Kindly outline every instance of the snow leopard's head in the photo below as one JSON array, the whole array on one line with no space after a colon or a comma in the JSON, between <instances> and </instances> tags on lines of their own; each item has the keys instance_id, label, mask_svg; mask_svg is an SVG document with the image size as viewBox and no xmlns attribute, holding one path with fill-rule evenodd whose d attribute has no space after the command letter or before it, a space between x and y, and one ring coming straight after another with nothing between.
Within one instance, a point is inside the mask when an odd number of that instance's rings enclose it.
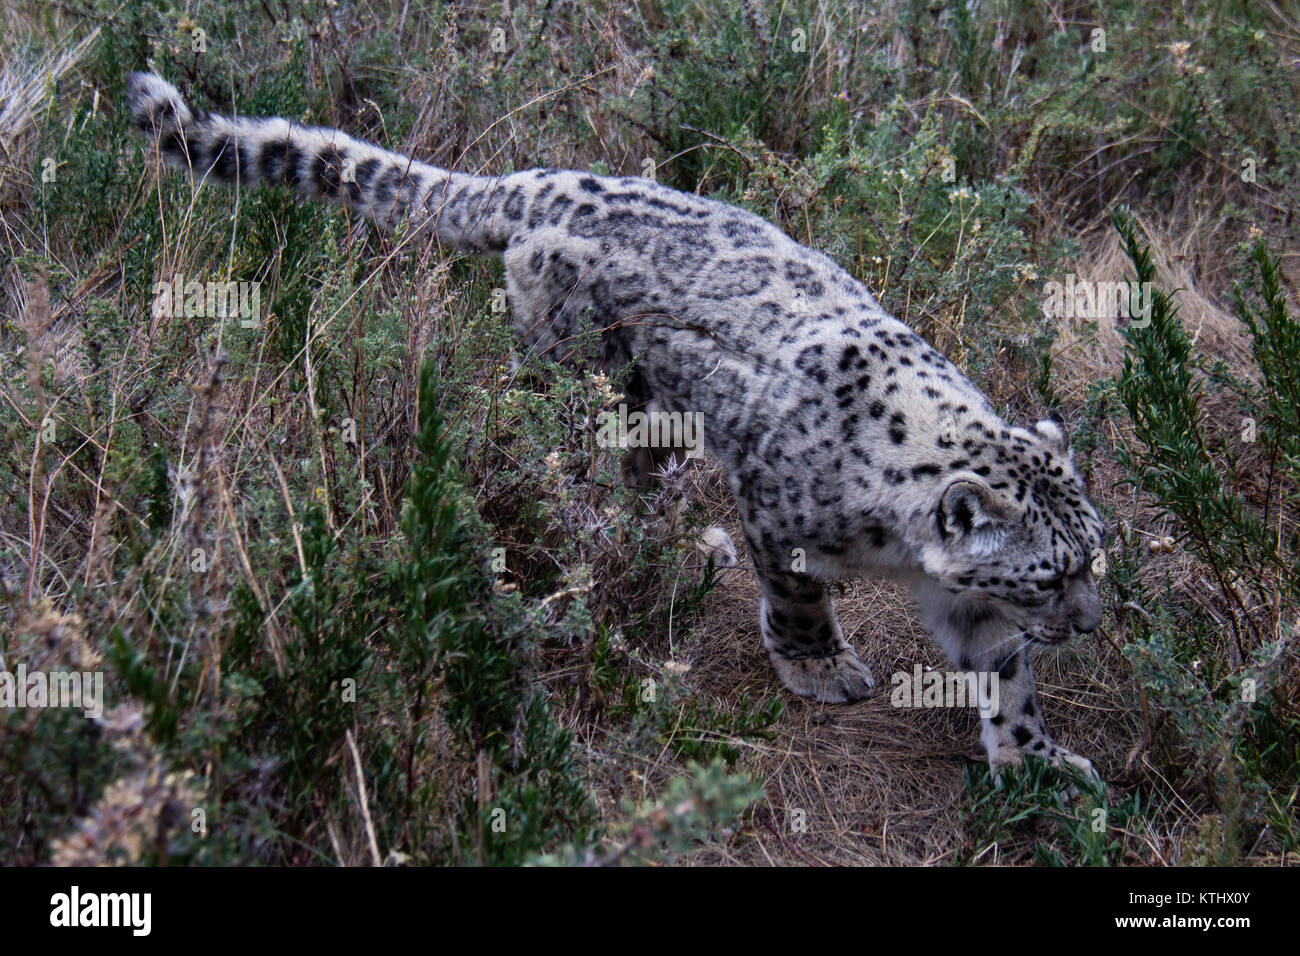
<instances>
[{"instance_id":1,"label":"snow leopard's head","mask_svg":"<svg viewBox=\"0 0 1300 956\"><path fill-rule=\"evenodd\" d=\"M1101 605L1096 578L1105 572L1104 527L1075 468L1064 434L1054 422L1040 422L1034 431L1014 429L990 443L977 468L954 473L944 485L935 508L935 540L922 552L926 571L950 591L976 600L1002 616L1027 637L1044 644L1060 643L1079 631L1091 631L1101 623Z\"/></svg>"}]
</instances>

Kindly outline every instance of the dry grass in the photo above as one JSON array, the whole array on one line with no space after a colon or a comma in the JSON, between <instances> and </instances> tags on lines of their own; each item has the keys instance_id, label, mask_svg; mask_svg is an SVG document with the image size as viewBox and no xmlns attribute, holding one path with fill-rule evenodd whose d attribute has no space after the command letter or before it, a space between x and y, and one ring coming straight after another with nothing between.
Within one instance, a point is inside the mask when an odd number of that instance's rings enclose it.
<instances>
[{"instance_id":1,"label":"dry grass","mask_svg":"<svg viewBox=\"0 0 1300 956\"><path fill-rule=\"evenodd\" d=\"M1231 283L1231 244L1215 230L1224 224L1210 221L1188 222L1173 215L1156 220L1151 216L1136 216L1144 242L1148 244L1156 267L1158 288L1176 290L1180 316L1196 348L1213 359L1221 359L1240 372L1250 369L1250 345L1243 326L1230 309L1227 301ZM1064 401L1077 406L1084 402L1089 384L1118 373L1123 363L1123 340L1118 329L1128 321L1117 313L1086 321L1075 318L1061 320L1060 335L1053 348L1054 364L1058 371L1058 391ZM1072 262L1076 276L1098 282L1132 278L1132 267L1109 220L1101 220L1085 231L1079 241L1083 252Z\"/></svg>"}]
</instances>

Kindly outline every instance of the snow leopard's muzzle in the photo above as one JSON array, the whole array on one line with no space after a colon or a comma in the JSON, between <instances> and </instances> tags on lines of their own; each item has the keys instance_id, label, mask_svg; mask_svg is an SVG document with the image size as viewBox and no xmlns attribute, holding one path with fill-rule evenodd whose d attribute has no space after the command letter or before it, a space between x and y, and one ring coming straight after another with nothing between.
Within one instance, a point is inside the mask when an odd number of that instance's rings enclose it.
<instances>
[{"instance_id":1,"label":"snow leopard's muzzle","mask_svg":"<svg viewBox=\"0 0 1300 956\"><path fill-rule=\"evenodd\" d=\"M1032 622L1026 629L1030 637L1039 643L1053 645L1062 643L1077 633L1089 633L1101 624L1102 608L1098 585L1089 568L1085 566L1077 573L1065 579L1060 597L1053 604L1049 612Z\"/></svg>"}]
</instances>

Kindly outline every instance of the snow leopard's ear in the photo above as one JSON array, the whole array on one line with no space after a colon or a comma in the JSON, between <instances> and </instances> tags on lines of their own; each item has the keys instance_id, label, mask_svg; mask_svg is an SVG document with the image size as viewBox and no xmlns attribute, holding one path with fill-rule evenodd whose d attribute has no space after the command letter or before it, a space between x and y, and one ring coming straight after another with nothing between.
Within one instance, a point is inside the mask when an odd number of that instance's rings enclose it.
<instances>
[{"instance_id":1,"label":"snow leopard's ear","mask_svg":"<svg viewBox=\"0 0 1300 956\"><path fill-rule=\"evenodd\" d=\"M956 541L996 530L1004 525L1008 517L992 489L975 475L957 477L945 489L941 497L937 511L937 522L941 536L947 541Z\"/></svg>"},{"instance_id":2,"label":"snow leopard's ear","mask_svg":"<svg viewBox=\"0 0 1300 956\"><path fill-rule=\"evenodd\" d=\"M1068 439L1060 423L1052 420L1042 420L1037 423L1036 432L1048 445L1053 450L1063 454L1068 453L1069 449Z\"/></svg>"}]
</instances>

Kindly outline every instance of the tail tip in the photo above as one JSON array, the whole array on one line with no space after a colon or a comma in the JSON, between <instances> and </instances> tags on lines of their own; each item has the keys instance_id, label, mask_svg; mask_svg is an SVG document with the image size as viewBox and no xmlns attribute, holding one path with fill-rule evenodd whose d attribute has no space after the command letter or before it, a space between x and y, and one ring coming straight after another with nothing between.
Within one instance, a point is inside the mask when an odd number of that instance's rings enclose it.
<instances>
[{"instance_id":1,"label":"tail tip","mask_svg":"<svg viewBox=\"0 0 1300 956\"><path fill-rule=\"evenodd\" d=\"M176 88L155 73L134 72L127 75L126 86L128 104L135 124L142 129L148 131L173 123L183 127L193 121L194 117L184 99Z\"/></svg>"}]
</instances>

